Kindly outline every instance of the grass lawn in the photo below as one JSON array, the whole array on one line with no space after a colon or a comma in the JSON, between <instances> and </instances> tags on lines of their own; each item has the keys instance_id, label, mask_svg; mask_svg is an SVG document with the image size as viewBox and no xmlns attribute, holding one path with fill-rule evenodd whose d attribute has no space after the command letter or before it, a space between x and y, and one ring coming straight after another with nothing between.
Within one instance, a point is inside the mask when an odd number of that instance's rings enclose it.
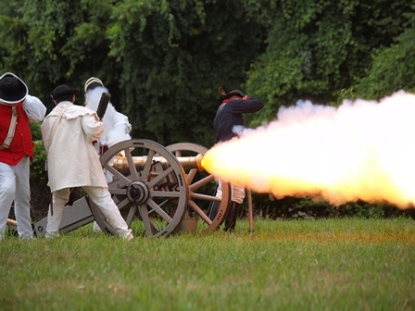
<instances>
[{"instance_id":1,"label":"grass lawn","mask_svg":"<svg viewBox=\"0 0 415 311\"><path fill-rule=\"evenodd\" d=\"M148 238L139 236L130 242L92 231L92 225L86 226L53 240L42 238L31 241L23 241L12 236L0 241L0 310L284 310L415 310L415 221L407 218L383 219L356 219L300 220L277 221L271 220L255 220L255 232L248 233L248 221L240 220L234 233L219 231L204 235L181 234L164 238Z\"/></svg>"}]
</instances>

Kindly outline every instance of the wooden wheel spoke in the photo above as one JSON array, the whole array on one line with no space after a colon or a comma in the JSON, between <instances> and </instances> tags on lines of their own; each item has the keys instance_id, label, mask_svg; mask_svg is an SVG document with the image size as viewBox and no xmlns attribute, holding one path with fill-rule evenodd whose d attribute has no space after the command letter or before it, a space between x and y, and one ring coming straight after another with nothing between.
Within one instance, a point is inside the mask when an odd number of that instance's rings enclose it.
<instances>
[{"instance_id":1,"label":"wooden wheel spoke","mask_svg":"<svg viewBox=\"0 0 415 311\"><path fill-rule=\"evenodd\" d=\"M137 207L134 205L132 205L130 209L126 218L126 222L129 226L131 224L134 219L135 215L137 211Z\"/></svg>"},{"instance_id":2,"label":"wooden wheel spoke","mask_svg":"<svg viewBox=\"0 0 415 311\"><path fill-rule=\"evenodd\" d=\"M211 221L209 218L201 208L192 200L191 199L188 203L190 207L203 221L209 225L213 224L212 223L212 219Z\"/></svg>"},{"instance_id":3,"label":"wooden wheel spoke","mask_svg":"<svg viewBox=\"0 0 415 311\"><path fill-rule=\"evenodd\" d=\"M142 171L142 175L141 180L145 180L144 181L148 179L152 165L153 158L155 154L155 151L151 150L148 153L147 157L146 162Z\"/></svg>"},{"instance_id":4,"label":"wooden wheel spoke","mask_svg":"<svg viewBox=\"0 0 415 311\"><path fill-rule=\"evenodd\" d=\"M187 177L190 184L191 184L195 177L198 171L197 169L192 169L187 173Z\"/></svg>"},{"instance_id":5,"label":"wooden wheel spoke","mask_svg":"<svg viewBox=\"0 0 415 311\"><path fill-rule=\"evenodd\" d=\"M206 184L210 182L214 179L212 175L209 175L205 177L194 183L190 185L190 189L191 191L195 191Z\"/></svg>"},{"instance_id":6,"label":"wooden wheel spoke","mask_svg":"<svg viewBox=\"0 0 415 311\"><path fill-rule=\"evenodd\" d=\"M222 199L218 197L212 196L214 195L210 195L199 193L193 193L195 192L191 193L191 198L194 199L202 200L207 201L211 201L220 202Z\"/></svg>"},{"instance_id":7,"label":"wooden wheel spoke","mask_svg":"<svg viewBox=\"0 0 415 311\"><path fill-rule=\"evenodd\" d=\"M148 215L148 209L146 204L142 204L138 206L138 210L141 218L143 222L145 229L148 235L151 235L151 226L150 219Z\"/></svg>"},{"instance_id":8,"label":"wooden wheel spoke","mask_svg":"<svg viewBox=\"0 0 415 311\"><path fill-rule=\"evenodd\" d=\"M128 147L127 149L124 150L125 156L127 160L130 173L131 173L133 180L138 180L139 176L136 168L134 164L134 162L131 151Z\"/></svg>"},{"instance_id":9,"label":"wooden wheel spoke","mask_svg":"<svg viewBox=\"0 0 415 311\"><path fill-rule=\"evenodd\" d=\"M166 221L169 223L173 220L172 219L157 203L150 199L150 200L147 201L147 203L149 207Z\"/></svg>"},{"instance_id":10,"label":"wooden wheel spoke","mask_svg":"<svg viewBox=\"0 0 415 311\"><path fill-rule=\"evenodd\" d=\"M127 197L125 198L121 201L118 202L117 205L119 209L121 209L129 205L130 203L129 199Z\"/></svg>"},{"instance_id":11,"label":"wooden wheel spoke","mask_svg":"<svg viewBox=\"0 0 415 311\"><path fill-rule=\"evenodd\" d=\"M127 192L126 188L117 188L109 187L109 189L108 189L111 194L115 195L119 195L126 196L127 194Z\"/></svg>"},{"instance_id":12,"label":"wooden wheel spoke","mask_svg":"<svg viewBox=\"0 0 415 311\"><path fill-rule=\"evenodd\" d=\"M156 185L164 178L174 170L172 169L174 168L170 167L169 168L165 170L156 177L150 181L148 182L147 186L150 188L154 187Z\"/></svg>"},{"instance_id":13,"label":"wooden wheel spoke","mask_svg":"<svg viewBox=\"0 0 415 311\"><path fill-rule=\"evenodd\" d=\"M120 172L114 168L108 163L106 164L105 164L104 168L108 170L109 172L113 174L115 178L117 178L119 182L126 186L128 186L130 183L131 182L130 179L129 179Z\"/></svg>"},{"instance_id":14,"label":"wooden wheel spoke","mask_svg":"<svg viewBox=\"0 0 415 311\"><path fill-rule=\"evenodd\" d=\"M150 191L150 195L153 197L162 198L176 198L180 197L180 193L176 191L156 191L152 190L154 191Z\"/></svg>"}]
</instances>

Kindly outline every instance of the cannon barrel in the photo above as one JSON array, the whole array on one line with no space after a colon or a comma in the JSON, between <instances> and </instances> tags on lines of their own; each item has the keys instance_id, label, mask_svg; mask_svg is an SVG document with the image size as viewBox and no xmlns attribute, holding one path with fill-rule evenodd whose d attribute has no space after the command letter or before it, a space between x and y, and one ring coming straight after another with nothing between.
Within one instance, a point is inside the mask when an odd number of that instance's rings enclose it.
<instances>
[{"instance_id":1,"label":"cannon barrel","mask_svg":"<svg viewBox=\"0 0 415 311\"><path fill-rule=\"evenodd\" d=\"M196 156L180 157L176 157L176 158L183 168L183 169L187 171L196 168L200 171L204 171L203 167L201 163L204 155L199 154ZM121 172L125 171L129 169L128 162L127 158L123 156L117 156L112 163L112 167L116 169ZM134 156L133 159L134 164L137 170L143 168L145 164L149 161L147 156ZM170 166L169 162L163 157L155 156L151 158L153 163L161 163L164 168L166 168Z\"/></svg>"}]
</instances>

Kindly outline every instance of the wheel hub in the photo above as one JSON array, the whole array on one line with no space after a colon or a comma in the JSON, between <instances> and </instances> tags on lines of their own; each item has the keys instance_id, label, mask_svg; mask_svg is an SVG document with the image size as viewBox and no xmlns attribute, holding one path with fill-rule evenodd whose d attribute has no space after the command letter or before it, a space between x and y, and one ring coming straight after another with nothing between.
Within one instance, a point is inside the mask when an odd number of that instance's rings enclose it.
<instances>
[{"instance_id":1,"label":"wheel hub","mask_svg":"<svg viewBox=\"0 0 415 311\"><path fill-rule=\"evenodd\" d=\"M142 204L147 201L147 200L149 196L149 192L148 188L144 183L137 181L131 183L128 187L127 192L127 196L130 201L135 205Z\"/></svg>"}]
</instances>

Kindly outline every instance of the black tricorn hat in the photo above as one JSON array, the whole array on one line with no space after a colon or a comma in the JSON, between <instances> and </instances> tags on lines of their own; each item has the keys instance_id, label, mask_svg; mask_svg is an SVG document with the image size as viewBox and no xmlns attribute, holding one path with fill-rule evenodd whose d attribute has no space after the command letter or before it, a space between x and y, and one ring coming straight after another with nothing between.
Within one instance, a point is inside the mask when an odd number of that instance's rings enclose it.
<instances>
[{"instance_id":1,"label":"black tricorn hat","mask_svg":"<svg viewBox=\"0 0 415 311\"><path fill-rule=\"evenodd\" d=\"M24 82L16 75L10 72L5 72L0 78L0 102L4 104L14 105L24 100L28 93L28 88Z\"/></svg>"},{"instance_id":2,"label":"black tricorn hat","mask_svg":"<svg viewBox=\"0 0 415 311\"><path fill-rule=\"evenodd\" d=\"M80 92L78 90L72 89L69 86L65 85L58 85L53 91L51 95L52 99L55 100L62 96L71 94L77 96L78 96Z\"/></svg>"},{"instance_id":3,"label":"black tricorn hat","mask_svg":"<svg viewBox=\"0 0 415 311\"><path fill-rule=\"evenodd\" d=\"M228 93L227 94L221 86L220 88L219 86L218 91L222 96L223 99L228 99L232 97L233 96L238 96L242 98L243 97L247 95L242 92L243 91L237 90L233 90Z\"/></svg>"}]
</instances>

